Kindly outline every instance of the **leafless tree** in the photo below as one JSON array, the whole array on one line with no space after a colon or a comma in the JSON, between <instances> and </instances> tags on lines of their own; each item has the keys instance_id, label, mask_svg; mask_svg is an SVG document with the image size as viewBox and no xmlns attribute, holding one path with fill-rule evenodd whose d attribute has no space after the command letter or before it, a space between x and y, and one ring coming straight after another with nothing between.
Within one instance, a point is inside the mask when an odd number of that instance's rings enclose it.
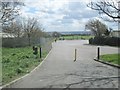
<instances>
[{"instance_id":1,"label":"leafless tree","mask_svg":"<svg viewBox=\"0 0 120 90\"><path fill-rule=\"evenodd\" d=\"M24 5L23 2L17 2L17 0L16 1L16 2L13 0L8 0L11 2L6 2L0 1L0 23L3 25L10 24L8 23L12 22L13 19L16 19L14 18L20 14L20 12L19 14L21 4L23 6Z\"/></svg>"},{"instance_id":2,"label":"leafless tree","mask_svg":"<svg viewBox=\"0 0 120 90\"><path fill-rule=\"evenodd\" d=\"M112 19L110 19L103 18L103 15L102 18L108 21L114 21L112 20L116 21L120 20L120 1L117 2L117 0L102 0L100 1L94 2L90 2L87 6L94 10L96 10L100 13L98 14L104 15L106 15L110 18Z\"/></svg>"},{"instance_id":3,"label":"leafless tree","mask_svg":"<svg viewBox=\"0 0 120 90\"><path fill-rule=\"evenodd\" d=\"M15 21L13 22L12 22L8 25L7 26L3 26L3 32L8 33L13 36L18 38L22 36L23 32L23 26L21 21Z\"/></svg>"},{"instance_id":4,"label":"leafless tree","mask_svg":"<svg viewBox=\"0 0 120 90\"><path fill-rule=\"evenodd\" d=\"M108 29L106 25L98 20L89 20L85 27L87 29L91 30L95 36L109 35L110 31Z\"/></svg>"},{"instance_id":5,"label":"leafless tree","mask_svg":"<svg viewBox=\"0 0 120 90\"><path fill-rule=\"evenodd\" d=\"M31 45L31 41L32 37L35 37L33 38L42 36L42 29L43 31L42 27L37 20L38 19L33 18L29 18L26 22L25 20L23 26L24 32L25 34L23 35L26 35L28 39L29 47Z\"/></svg>"}]
</instances>

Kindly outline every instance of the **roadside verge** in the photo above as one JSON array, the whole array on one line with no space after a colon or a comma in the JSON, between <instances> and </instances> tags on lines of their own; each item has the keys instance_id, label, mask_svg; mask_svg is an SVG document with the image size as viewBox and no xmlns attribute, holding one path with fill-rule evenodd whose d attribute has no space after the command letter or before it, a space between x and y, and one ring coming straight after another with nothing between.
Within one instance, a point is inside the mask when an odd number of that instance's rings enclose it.
<instances>
[{"instance_id":1,"label":"roadside verge","mask_svg":"<svg viewBox=\"0 0 120 90\"><path fill-rule=\"evenodd\" d=\"M94 59L94 60L102 63L105 64L115 67L120 68L120 66L116 64L112 64L108 62L102 61L104 60L99 60L95 58Z\"/></svg>"},{"instance_id":2,"label":"roadside verge","mask_svg":"<svg viewBox=\"0 0 120 90\"><path fill-rule=\"evenodd\" d=\"M0 87L0 90L3 88L10 88L10 84L11 85L24 78L33 72L42 65L42 64L50 54L52 50L52 48L47 55L41 63L29 73L19 78L12 81L7 84L4 85Z\"/></svg>"}]
</instances>

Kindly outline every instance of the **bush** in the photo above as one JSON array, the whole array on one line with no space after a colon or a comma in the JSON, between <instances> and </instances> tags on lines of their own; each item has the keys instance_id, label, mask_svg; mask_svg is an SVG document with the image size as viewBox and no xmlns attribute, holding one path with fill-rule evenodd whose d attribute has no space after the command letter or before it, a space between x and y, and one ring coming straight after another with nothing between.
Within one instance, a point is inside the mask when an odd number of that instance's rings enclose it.
<instances>
[{"instance_id":1,"label":"bush","mask_svg":"<svg viewBox=\"0 0 120 90\"><path fill-rule=\"evenodd\" d=\"M120 38L114 37L109 37L107 38L106 39L106 45L115 46L120 46Z\"/></svg>"},{"instance_id":2,"label":"bush","mask_svg":"<svg viewBox=\"0 0 120 90\"><path fill-rule=\"evenodd\" d=\"M28 45L27 40L26 38L2 38L2 47L11 47L9 48L18 47L23 47Z\"/></svg>"},{"instance_id":3,"label":"bush","mask_svg":"<svg viewBox=\"0 0 120 90\"><path fill-rule=\"evenodd\" d=\"M102 37L97 37L99 36L95 37L94 36L93 42L92 40L93 44L104 45L104 37L100 36Z\"/></svg>"},{"instance_id":4,"label":"bush","mask_svg":"<svg viewBox=\"0 0 120 90\"><path fill-rule=\"evenodd\" d=\"M89 40L89 44L93 44L93 38L90 38Z\"/></svg>"},{"instance_id":5,"label":"bush","mask_svg":"<svg viewBox=\"0 0 120 90\"><path fill-rule=\"evenodd\" d=\"M118 46L119 48L120 44L120 38L118 37L108 37L102 36L100 37L96 36L93 38L89 39L89 44L102 45L116 46Z\"/></svg>"}]
</instances>

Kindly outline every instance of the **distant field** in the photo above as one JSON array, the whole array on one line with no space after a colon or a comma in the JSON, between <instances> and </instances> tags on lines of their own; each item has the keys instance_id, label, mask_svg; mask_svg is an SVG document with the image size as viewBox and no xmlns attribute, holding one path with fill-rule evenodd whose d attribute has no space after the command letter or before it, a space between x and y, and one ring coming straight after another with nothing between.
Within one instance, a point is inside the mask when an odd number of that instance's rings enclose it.
<instances>
[{"instance_id":1,"label":"distant field","mask_svg":"<svg viewBox=\"0 0 120 90\"><path fill-rule=\"evenodd\" d=\"M101 55L100 58L101 60L106 61L110 63L116 64L120 65L120 54L107 54L105 55Z\"/></svg>"},{"instance_id":2,"label":"distant field","mask_svg":"<svg viewBox=\"0 0 120 90\"><path fill-rule=\"evenodd\" d=\"M87 40L94 37L95 36L87 36L75 35L70 35L68 36L61 36L60 39L64 39L63 38L66 40L73 40L82 39Z\"/></svg>"},{"instance_id":3,"label":"distant field","mask_svg":"<svg viewBox=\"0 0 120 90\"><path fill-rule=\"evenodd\" d=\"M39 56L38 54L38 58L35 58L33 54L32 47L24 47L22 48L3 48L2 51L2 80L3 78L2 83L4 84L9 82L27 73L28 73L39 64L41 64L39 63L43 60L39 58ZM43 52L42 55L43 59L47 54L48 52Z\"/></svg>"}]
</instances>

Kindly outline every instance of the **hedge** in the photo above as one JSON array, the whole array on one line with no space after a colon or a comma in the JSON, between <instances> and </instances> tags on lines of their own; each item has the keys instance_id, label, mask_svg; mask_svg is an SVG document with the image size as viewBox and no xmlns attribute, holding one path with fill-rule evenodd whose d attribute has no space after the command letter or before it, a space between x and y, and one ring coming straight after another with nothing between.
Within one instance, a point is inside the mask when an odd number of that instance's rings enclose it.
<instances>
[{"instance_id":1,"label":"hedge","mask_svg":"<svg viewBox=\"0 0 120 90\"><path fill-rule=\"evenodd\" d=\"M100 37L96 36L93 38L89 39L89 44L102 45L116 46L120 47L120 38L118 37L108 37L102 36Z\"/></svg>"}]
</instances>

